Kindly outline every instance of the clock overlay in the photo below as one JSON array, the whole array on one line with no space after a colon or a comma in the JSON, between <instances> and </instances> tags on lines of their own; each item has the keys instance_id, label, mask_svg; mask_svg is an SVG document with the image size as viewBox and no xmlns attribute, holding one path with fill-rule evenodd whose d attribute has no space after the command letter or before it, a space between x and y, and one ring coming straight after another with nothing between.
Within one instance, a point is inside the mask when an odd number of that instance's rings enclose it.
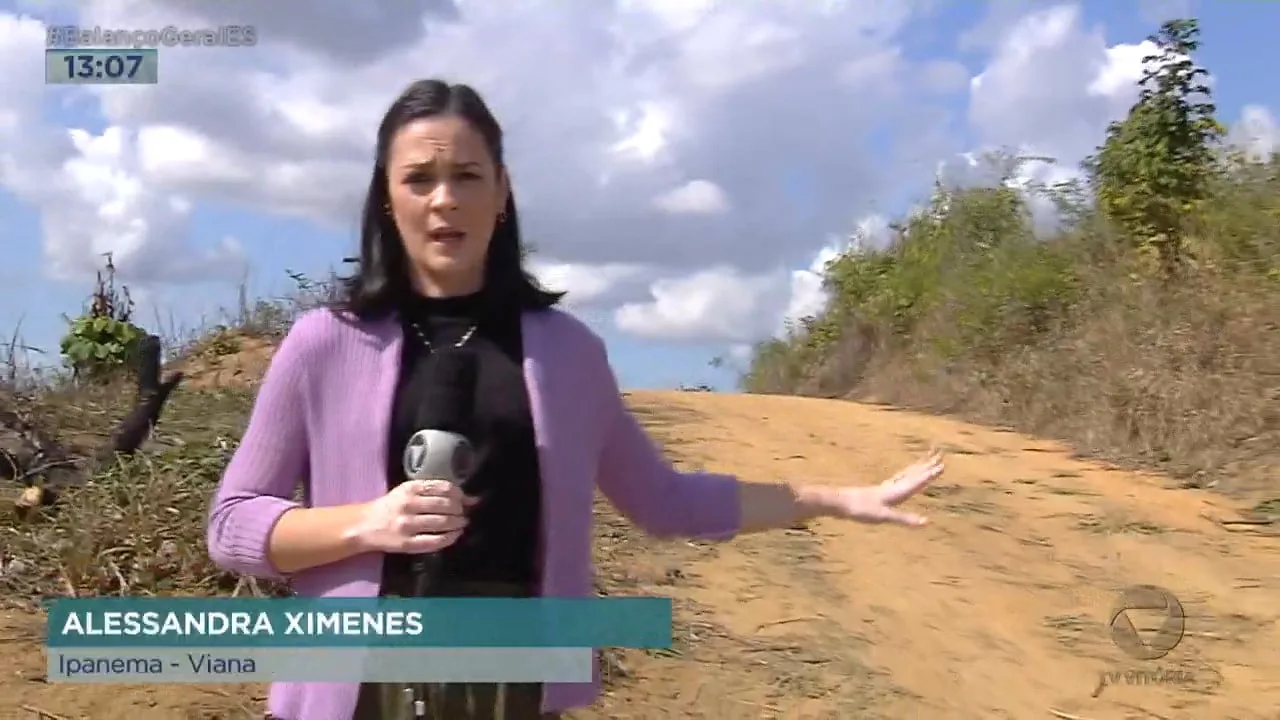
<instances>
[{"instance_id":1,"label":"clock overlay","mask_svg":"<svg viewBox=\"0 0 1280 720\"><path fill-rule=\"evenodd\" d=\"M158 80L158 51L154 48L132 49L46 49L46 84L98 85L119 85L156 84Z\"/></svg>"}]
</instances>

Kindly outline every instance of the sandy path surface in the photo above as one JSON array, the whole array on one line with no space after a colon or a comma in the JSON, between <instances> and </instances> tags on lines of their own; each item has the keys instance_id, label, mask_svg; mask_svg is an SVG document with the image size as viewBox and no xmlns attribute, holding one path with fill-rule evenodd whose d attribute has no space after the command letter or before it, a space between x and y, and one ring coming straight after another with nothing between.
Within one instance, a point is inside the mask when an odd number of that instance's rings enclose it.
<instances>
[{"instance_id":1,"label":"sandy path surface","mask_svg":"<svg viewBox=\"0 0 1280 720\"><path fill-rule=\"evenodd\" d=\"M635 538L617 518L602 516L598 554L606 576L624 591L672 595L678 603L677 647L669 653L623 652L612 672L621 679L597 706L575 718L989 718L1272 720L1280 717L1280 541L1252 526L1220 523L1239 516L1228 501L1207 492L1173 489L1162 478L1124 472L1074 458L1060 445L1011 433L876 406L798 398L690 393L635 393L631 403L680 464L739 474L749 480L793 479L849 484L876 481L938 444L949 451L947 474L920 504L935 523L918 532L823 521L804 529L745 537L728 544L661 543ZM38 618L0 612L0 717L117 719L254 717L262 688L67 686L43 684ZM1108 615L1125 586L1158 585L1175 594L1185 611L1185 637L1163 657L1145 660L1127 655L1112 641ZM1165 613L1150 610L1128 612L1143 641L1154 644Z\"/></svg>"}]
</instances>

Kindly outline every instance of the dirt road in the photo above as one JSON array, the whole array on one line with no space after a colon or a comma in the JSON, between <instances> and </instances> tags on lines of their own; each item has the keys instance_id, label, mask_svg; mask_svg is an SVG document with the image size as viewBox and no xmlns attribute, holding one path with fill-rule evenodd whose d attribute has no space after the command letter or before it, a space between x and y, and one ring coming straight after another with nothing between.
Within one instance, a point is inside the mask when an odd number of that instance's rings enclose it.
<instances>
[{"instance_id":1,"label":"dirt road","mask_svg":"<svg viewBox=\"0 0 1280 720\"><path fill-rule=\"evenodd\" d=\"M625 652L612 670L619 683L584 718L989 718L1272 720L1280 716L1280 543L1254 526L1219 523L1239 515L1224 499L1205 492L1171 489L1162 479L1102 468L1043 440L880 407L796 398L680 393L637 393L632 404L681 464L735 473L749 480L796 479L832 483L861 483L880 479L937 443L949 451L947 475L920 504L935 522L916 532L819 521L807 529L745 537L728 544L657 543L634 537L617 518L602 517L598 553L607 585L678 599L678 646L670 653ZM48 711L46 718L243 718L259 688L141 688L48 686L35 680L43 660L31 632L35 619L9 616L0 627L0 687L0 716L39 718L21 705ZM1165 657L1146 661L1127 656L1111 640L1107 617L1122 587L1150 583L1172 590L1186 611L1185 638ZM1128 614L1149 643L1165 615L1145 610Z\"/></svg>"}]
</instances>

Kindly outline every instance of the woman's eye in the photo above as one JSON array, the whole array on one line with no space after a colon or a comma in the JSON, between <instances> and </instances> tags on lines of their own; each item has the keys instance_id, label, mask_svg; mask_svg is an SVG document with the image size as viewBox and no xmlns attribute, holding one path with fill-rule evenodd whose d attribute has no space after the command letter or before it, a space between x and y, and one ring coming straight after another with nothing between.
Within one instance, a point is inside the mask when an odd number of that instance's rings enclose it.
<instances>
[{"instance_id":1,"label":"woman's eye","mask_svg":"<svg viewBox=\"0 0 1280 720\"><path fill-rule=\"evenodd\" d=\"M422 174L413 174L405 177L404 181L406 184L415 185L433 184L438 181L434 176ZM478 173L470 172L463 172L455 175L453 179L471 181L482 179Z\"/></svg>"}]
</instances>

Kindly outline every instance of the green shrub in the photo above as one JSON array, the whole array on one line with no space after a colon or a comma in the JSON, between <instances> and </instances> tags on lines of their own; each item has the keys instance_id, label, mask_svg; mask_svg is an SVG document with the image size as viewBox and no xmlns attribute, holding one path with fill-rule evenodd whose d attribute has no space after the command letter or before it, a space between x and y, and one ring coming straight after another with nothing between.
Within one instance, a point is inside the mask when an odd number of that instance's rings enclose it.
<instances>
[{"instance_id":1,"label":"green shrub","mask_svg":"<svg viewBox=\"0 0 1280 720\"><path fill-rule=\"evenodd\" d=\"M122 368L134 362L146 333L131 321L133 305L126 286L117 292L114 275L116 270L108 253L104 277L102 270L98 272L90 308L78 318L68 320L70 328L60 342L60 351L65 361L78 378L93 380L107 380Z\"/></svg>"}]
</instances>

